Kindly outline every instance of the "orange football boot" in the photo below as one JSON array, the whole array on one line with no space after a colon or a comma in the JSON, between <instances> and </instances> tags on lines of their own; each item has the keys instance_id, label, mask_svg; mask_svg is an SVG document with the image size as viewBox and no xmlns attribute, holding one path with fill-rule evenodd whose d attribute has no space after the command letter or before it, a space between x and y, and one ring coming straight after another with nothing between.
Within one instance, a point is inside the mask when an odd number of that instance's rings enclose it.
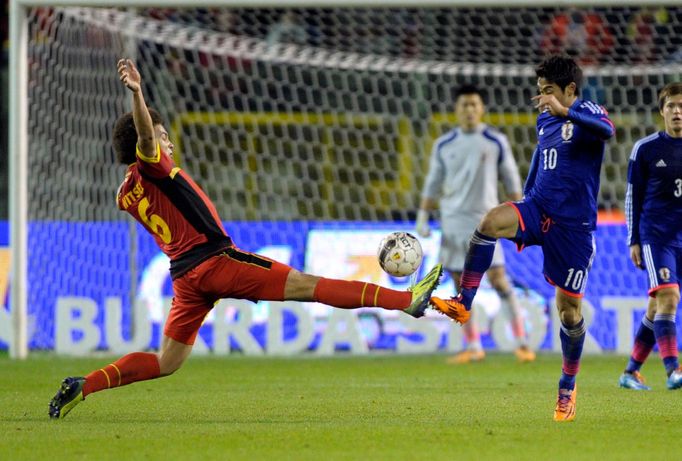
<instances>
[{"instance_id":1,"label":"orange football boot","mask_svg":"<svg viewBox=\"0 0 682 461\"><path fill-rule=\"evenodd\" d=\"M536 358L536 353L527 346L519 346L515 351L515 355L519 362L533 362Z\"/></svg>"},{"instance_id":2,"label":"orange football boot","mask_svg":"<svg viewBox=\"0 0 682 461\"><path fill-rule=\"evenodd\" d=\"M458 298L451 298L446 300L436 297L431 297L430 302L431 306L437 311L447 316L458 323L463 324L467 322L471 317L471 313L464 304L459 301Z\"/></svg>"},{"instance_id":3,"label":"orange football boot","mask_svg":"<svg viewBox=\"0 0 682 461\"><path fill-rule=\"evenodd\" d=\"M576 415L576 407L577 385L572 391L565 389L560 389L553 417L554 421L561 422L569 422L574 420Z\"/></svg>"},{"instance_id":4,"label":"orange football boot","mask_svg":"<svg viewBox=\"0 0 682 461\"><path fill-rule=\"evenodd\" d=\"M471 350L467 349L451 357L446 360L447 363L455 365L466 364L474 362L479 362L485 359L485 352L482 350Z\"/></svg>"}]
</instances>

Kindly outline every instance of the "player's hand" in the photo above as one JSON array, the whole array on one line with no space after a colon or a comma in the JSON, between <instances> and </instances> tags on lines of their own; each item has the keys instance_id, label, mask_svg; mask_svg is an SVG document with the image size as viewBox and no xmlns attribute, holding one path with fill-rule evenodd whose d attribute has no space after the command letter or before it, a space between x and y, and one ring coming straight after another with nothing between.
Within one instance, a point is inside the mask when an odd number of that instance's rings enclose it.
<instances>
[{"instance_id":1,"label":"player's hand","mask_svg":"<svg viewBox=\"0 0 682 461\"><path fill-rule=\"evenodd\" d=\"M636 267L643 269L641 257L641 247L639 244L635 244L630 246L630 257Z\"/></svg>"},{"instance_id":2,"label":"player's hand","mask_svg":"<svg viewBox=\"0 0 682 461\"><path fill-rule=\"evenodd\" d=\"M566 117L568 114L568 108L562 105L553 94L547 94L543 95L535 95L532 99L535 103L535 108L542 112L548 111L554 116L559 116Z\"/></svg>"},{"instance_id":3,"label":"player's hand","mask_svg":"<svg viewBox=\"0 0 682 461\"><path fill-rule=\"evenodd\" d=\"M416 231L418 235L424 238L431 236L431 231L429 223L429 214L427 210L420 209L417 214L416 225Z\"/></svg>"},{"instance_id":4,"label":"player's hand","mask_svg":"<svg viewBox=\"0 0 682 461\"><path fill-rule=\"evenodd\" d=\"M136 68L132 60L128 59L120 59L117 64L117 68L119 75L120 80L125 84L127 88L134 92L140 91L141 85L141 77L139 72Z\"/></svg>"}]
</instances>

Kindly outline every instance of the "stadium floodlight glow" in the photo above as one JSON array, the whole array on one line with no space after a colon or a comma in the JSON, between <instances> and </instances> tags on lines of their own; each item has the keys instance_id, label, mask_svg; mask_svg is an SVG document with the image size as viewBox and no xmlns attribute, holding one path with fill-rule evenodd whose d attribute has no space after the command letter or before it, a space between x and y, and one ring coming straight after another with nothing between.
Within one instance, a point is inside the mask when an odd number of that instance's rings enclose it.
<instances>
[{"instance_id":1,"label":"stadium floodlight glow","mask_svg":"<svg viewBox=\"0 0 682 461\"><path fill-rule=\"evenodd\" d=\"M193 0L10 0L10 96L9 167L11 270L11 357L25 358L32 337L41 336L38 347L52 348L55 325L51 317L33 326L28 309L55 310L54 288L81 279L85 283L112 284L116 274L83 260L84 267L50 267L51 272L69 273L70 279L41 280L35 273L61 261L53 253L36 255L36 263L29 256L38 248L71 251L70 243L91 242L65 225L60 236L40 234L47 242L38 242L29 230L30 221L78 223L118 222L127 238L126 221L115 213L112 196L121 178L103 169L96 152L108 151L108 130L114 116L126 106L125 92L112 84L107 61L115 51L139 53L144 68L154 70L157 103L167 102L172 108L165 110L185 161L195 177L206 185L224 219L255 222L267 219L314 220L390 220L395 210L413 209L433 133L454 121L447 96L450 87L465 78L476 78L491 87L490 121L508 132L525 167L534 142L534 113L525 100L532 88L533 66L521 64L453 62L457 53L428 60L396 58L362 50L336 51L336 47L288 46L269 47L264 39L204 31L167 19L136 18L130 9L146 7L196 8ZM601 199L612 205L622 198L628 143L656 124L642 93L654 93L661 82L682 76L682 64L661 60L655 64L615 65L587 68L586 73L621 102L609 108L619 129L619 146L612 145L606 157L610 168L604 175ZM575 6L604 7L676 5L675 1L641 0L510 0L269 0L202 0L201 7L230 8L372 8L383 11L393 8L503 8ZM51 24L37 39L29 33L42 19L30 16L35 7L61 8L65 24ZM230 69L196 64L214 52L229 64L235 56L258 65ZM120 254L104 254L107 248L89 247L76 254L112 268ZM100 238L103 245L113 245L116 237L94 225L81 231ZM269 164L257 155L225 154L248 149L269 149L276 154ZM262 191L244 179L240 170L253 164L260 168L254 182L260 181ZM256 93L251 99L230 93L224 83ZM103 19L73 7L111 9ZM104 37L106 46L80 49L81 42ZM196 138L222 137L223 145L202 145ZM37 100L30 100L34 77L43 87ZM80 194L73 203L59 190L69 187ZM67 161L50 151L73 148ZM167 78L172 57L180 75ZM147 48L127 47L127 41L145 41ZM50 34L57 35L68 44L49 44ZM227 189L230 183L246 190L240 196ZM477 39L500 40L471 34L467 37L474 47ZM108 293L102 288L97 301L103 304ZM89 112L76 123L69 115ZM169 56L157 60L154 49ZM622 88L633 88L633 100ZM61 254L63 261L82 262ZM88 154L87 163L73 162ZM132 267L129 284L135 284ZM291 151L301 154L292 161ZM98 203L108 198L106 208Z\"/></svg>"}]
</instances>

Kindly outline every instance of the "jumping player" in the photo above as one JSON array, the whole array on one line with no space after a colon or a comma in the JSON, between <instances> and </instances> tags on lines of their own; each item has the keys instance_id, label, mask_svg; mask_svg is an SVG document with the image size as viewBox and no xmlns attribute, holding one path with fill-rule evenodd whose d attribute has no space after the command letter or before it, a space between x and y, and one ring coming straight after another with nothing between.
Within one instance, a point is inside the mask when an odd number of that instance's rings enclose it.
<instances>
[{"instance_id":1,"label":"jumping player","mask_svg":"<svg viewBox=\"0 0 682 461\"><path fill-rule=\"evenodd\" d=\"M170 269L174 294L171 310L165 325L163 343L159 354L139 352L128 354L114 362L83 377L69 377L64 379L59 390L49 405L49 417L62 418L89 394L131 383L170 375L178 369L189 355L202 322L217 300L224 298L281 301L285 300L314 301L341 308L376 307L403 311L414 317L422 317L432 292L438 284L442 269L438 264L409 291L396 291L369 283L328 279L302 273L276 261L238 249L224 230L214 205L187 173L175 166L172 157L174 147L158 113L147 108L142 92L140 74L131 60L119 60L117 67L120 80L132 93L133 112L119 118L114 126L113 145L120 162L129 166L117 195L117 202L120 209L129 213L152 234L160 248L172 260Z\"/></svg>"},{"instance_id":2,"label":"jumping player","mask_svg":"<svg viewBox=\"0 0 682 461\"><path fill-rule=\"evenodd\" d=\"M677 389L682 387L682 370L679 365L675 318L680 298L679 282L682 265L682 82L675 82L665 86L659 93L658 106L664 121L665 130L640 139L634 146L629 160L628 183L626 194L626 211L631 259L636 266L646 270L649 278L649 305L636 334L631 357L627 366L619 381L621 387L637 390L649 390L639 370L656 343L667 375L667 389Z\"/></svg>"},{"instance_id":3,"label":"jumping player","mask_svg":"<svg viewBox=\"0 0 682 461\"><path fill-rule=\"evenodd\" d=\"M541 245L544 257L543 272L547 281L556 287L556 301L561 323L560 334L563 357L563 364L554 416L554 421L570 421L575 418L577 390L575 384L584 342L586 328L581 312L581 301L595 250L593 233L596 228L597 198L605 141L614 135L615 129L605 110L594 102L578 98L583 72L571 57L554 55L547 58L535 68L539 95L532 97L540 113L537 120L538 141L524 189L524 200L517 202L509 202L495 207L485 215L471 239L462 276L462 289L457 297L446 300L434 297L431 302L440 311L458 321L468 320L473 299L484 273L490 267L497 238L506 238L516 242L519 249L531 245Z\"/></svg>"},{"instance_id":4,"label":"jumping player","mask_svg":"<svg viewBox=\"0 0 682 461\"><path fill-rule=\"evenodd\" d=\"M439 258L445 269L450 272L457 292L460 288L461 277L470 236L487 211L499 204L498 191L498 180L504 184L506 194L512 200L521 200L521 179L507 138L504 134L482 122L485 108L482 92L473 85L464 85L456 90L454 95L458 126L437 139L433 146L428 174L423 189L421 202L417 217L416 230L423 237L430 236L429 211L440 208L442 234ZM498 241L495 248L491 266L486 272L491 284L498 294L504 308L510 313L512 328L517 344L515 353L519 361L527 362L535 360L535 354L528 346L519 303L506 274L503 249ZM460 364L484 360L485 356L476 322L471 320L463 325L467 346L465 350L448 359L448 363Z\"/></svg>"}]
</instances>

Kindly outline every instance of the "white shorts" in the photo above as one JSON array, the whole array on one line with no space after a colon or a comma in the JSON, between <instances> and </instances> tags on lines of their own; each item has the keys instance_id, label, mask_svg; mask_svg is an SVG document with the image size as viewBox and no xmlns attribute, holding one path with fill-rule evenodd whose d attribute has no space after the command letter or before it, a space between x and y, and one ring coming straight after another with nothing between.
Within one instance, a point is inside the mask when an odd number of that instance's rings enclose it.
<instances>
[{"instance_id":1,"label":"white shorts","mask_svg":"<svg viewBox=\"0 0 682 461\"><path fill-rule=\"evenodd\" d=\"M467 235L458 233L449 233L444 230L442 232L440 251L439 254L439 260L443 265L444 269L451 272L462 272L464 268L464 264L469 245L471 235ZM502 266L505 264L504 253L499 240L495 247L491 267Z\"/></svg>"}]
</instances>

